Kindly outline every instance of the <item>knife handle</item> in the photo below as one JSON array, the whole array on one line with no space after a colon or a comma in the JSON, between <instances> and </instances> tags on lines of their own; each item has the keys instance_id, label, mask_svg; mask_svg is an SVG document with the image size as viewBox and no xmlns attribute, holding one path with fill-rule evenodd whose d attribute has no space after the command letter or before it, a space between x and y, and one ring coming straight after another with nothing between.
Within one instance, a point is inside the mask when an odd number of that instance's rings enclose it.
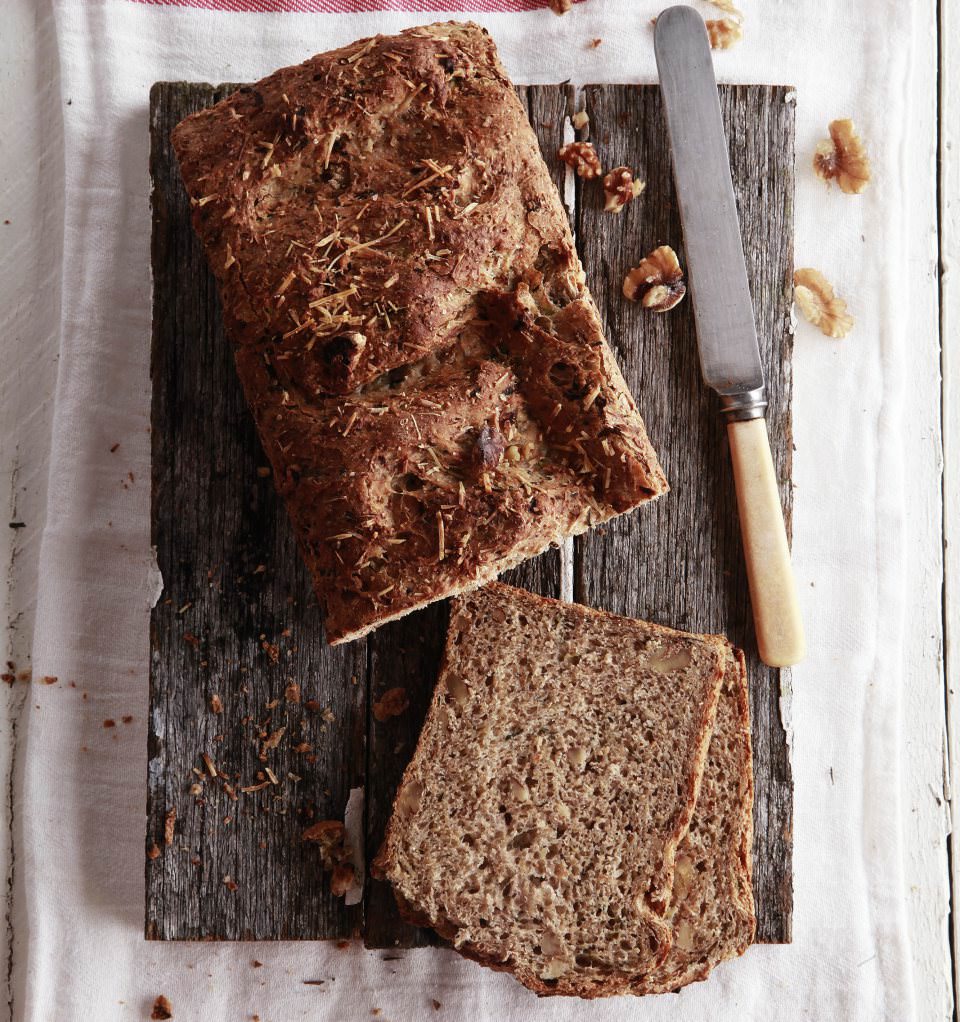
<instances>
[{"instance_id":1,"label":"knife handle","mask_svg":"<svg viewBox=\"0 0 960 1022\"><path fill-rule=\"evenodd\" d=\"M790 666L802 660L805 654L805 643L797 593L765 420L760 418L729 422L727 429L733 467L740 524L759 654L764 663L774 667Z\"/></svg>"}]
</instances>

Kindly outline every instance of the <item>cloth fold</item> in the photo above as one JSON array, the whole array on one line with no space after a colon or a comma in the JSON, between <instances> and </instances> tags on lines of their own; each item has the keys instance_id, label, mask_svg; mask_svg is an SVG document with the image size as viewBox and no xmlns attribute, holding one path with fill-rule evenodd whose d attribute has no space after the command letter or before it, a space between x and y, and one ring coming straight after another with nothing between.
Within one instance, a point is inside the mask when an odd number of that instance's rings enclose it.
<instances>
[{"instance_id":1,"label":"cloth fold","mask_svg":"<svg viewBox=\"0 0 960 1022\"><path fill-rule=\"evenodd\" d=\"M811 654L793 673L793 697L783 705L793 727L795 883L794 944L758 947L677 996L589 1003L538 1000L514 982L443 950L376 952L326 943L157 945L142 937L149 606L155 594L149 526L150 223L147 114L148 90L155 80L243 81L358 37L439 19L433 1L347 14L348 2L209 0L195 6L114 0L55 0L66 158L61 337L46 523L40 557L33 671L60 679L37 690L23 725L22 764L14 783L22 813L18 838L17 999L26 1020L147 1018L157 994L170 998L176 1019L361 1019L379 1008L384 1019L768 1019L910 1020L914 1014L901 836L901 680L904 662L904 490L886 483L905 476L904 412L917 335L934 338L936 308L927 241L916 237L904 213L932 217L934 138L905 113L933 101L936 43L922 23L936 18L933 1L855 0L845 4L745 2L744 42L715 58L722 81L790 82L798 93L796 263L820 268L848 300L858 325L846 342L830 341L800 323L795 349L795 564L803 598ZM488 27L517 83L655 80L650 21L660 10L657 0L585 0L562 19L528 2L450 3L449 17L469 17ZM809 164L829 119L853 115L870 149L875 179L860 198L824 188ZM911 323L895 297L911 293Z\"/></svg>"}]
</instances>

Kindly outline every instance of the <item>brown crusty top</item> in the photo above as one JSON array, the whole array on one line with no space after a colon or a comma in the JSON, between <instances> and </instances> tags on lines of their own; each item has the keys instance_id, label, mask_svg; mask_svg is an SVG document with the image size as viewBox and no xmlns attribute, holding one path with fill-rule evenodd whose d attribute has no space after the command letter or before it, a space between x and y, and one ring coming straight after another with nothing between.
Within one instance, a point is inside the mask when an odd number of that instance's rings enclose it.
<instances>
[{"instance_id":1,"label":"brown crusty top","mask_svg":"<svg viewBox=\"0 0 960 1022\"><path fill-rule=\"evenodd\" d=\"M529 123L486 32L471 24L445 23L362 41L280 71L181 122L172 135L197 227L217 279L241 381L325 608L328 639L341 642L428 602L462 591L565 538L666 491L666 482L606 341L574 247L566 217Z\"/></svg>"}]
</instances>

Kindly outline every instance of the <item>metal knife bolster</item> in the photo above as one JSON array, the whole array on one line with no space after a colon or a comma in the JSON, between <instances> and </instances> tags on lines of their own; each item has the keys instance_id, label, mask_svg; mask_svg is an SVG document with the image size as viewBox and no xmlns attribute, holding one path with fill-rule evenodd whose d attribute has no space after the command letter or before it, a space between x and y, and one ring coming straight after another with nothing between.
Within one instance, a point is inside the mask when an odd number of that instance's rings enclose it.
<instances>
[{"instance_id":1,"label":"metal knife bolster","mask_svg":"<svg viewBox=\"0 0 960 1022\"><path fill-rule=\"evenodd\" d=\"M727 421L741 421L763 417L768 404L765 393L765 387L762 386L756 389L729 394L719 393L721 412Z\"/></svg>"}]
</instances>

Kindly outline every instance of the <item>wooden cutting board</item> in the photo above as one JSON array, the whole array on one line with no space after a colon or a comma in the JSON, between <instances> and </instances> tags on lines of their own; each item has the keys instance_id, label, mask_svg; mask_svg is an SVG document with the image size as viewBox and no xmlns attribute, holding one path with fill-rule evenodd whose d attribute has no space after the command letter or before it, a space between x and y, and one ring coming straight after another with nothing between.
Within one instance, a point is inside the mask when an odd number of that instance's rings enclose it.
<instances>
[{"instance_id":1,"label":"wooden cutting board","mask_svg":"<svg viewBox=\"0 0 960 1022\"><path fill-rule=\"evenodd\" d=\"M437 604L343 647L325 647L318 606L243 400L221 324L214 282L195 236L168 134L179 119L224 97L234 87L158 82L150 96L154 301L152 356L152 535L165 588L152 613L146 879L146 937L153 939L310 939L361 936L371 948L430 943L430 934L400 922L387 885L368 879L360 905L332 896L315 847L300 838L313 820L342 818L352 788L366 793L361 817L368 861L378 849L396 785L413 750L436 675L448 610ZM663 316L649 313L621 298L622 277L652 247L670 243L685 261L657 86L587 86L578 96L570 85L520 88L549 167L562 192L567 171L556 159L565 120L574 109L585 108L600 155L638 169L647 190L619 216L603 212L600 184L576 181L572 221L589 284L673 489L667 497L576 540L572 554L572 593L577 601L696 632L724 632L748 653L756 783L754 876L759 942L788 942L792 931L792 778L779 701L787 673L763 666L756 657L728 454L714 395L701 383L690 302ZM771 403L767 419L789 530L791 514L791 328L795 111L786 86L725 86L720 92ZM508 580L547 595L561 596L561 553L552 551L512 572ZM411 705L399 716L378 722L373 707L386 689L404 687Z\"/></svg>"}]
</instances>

